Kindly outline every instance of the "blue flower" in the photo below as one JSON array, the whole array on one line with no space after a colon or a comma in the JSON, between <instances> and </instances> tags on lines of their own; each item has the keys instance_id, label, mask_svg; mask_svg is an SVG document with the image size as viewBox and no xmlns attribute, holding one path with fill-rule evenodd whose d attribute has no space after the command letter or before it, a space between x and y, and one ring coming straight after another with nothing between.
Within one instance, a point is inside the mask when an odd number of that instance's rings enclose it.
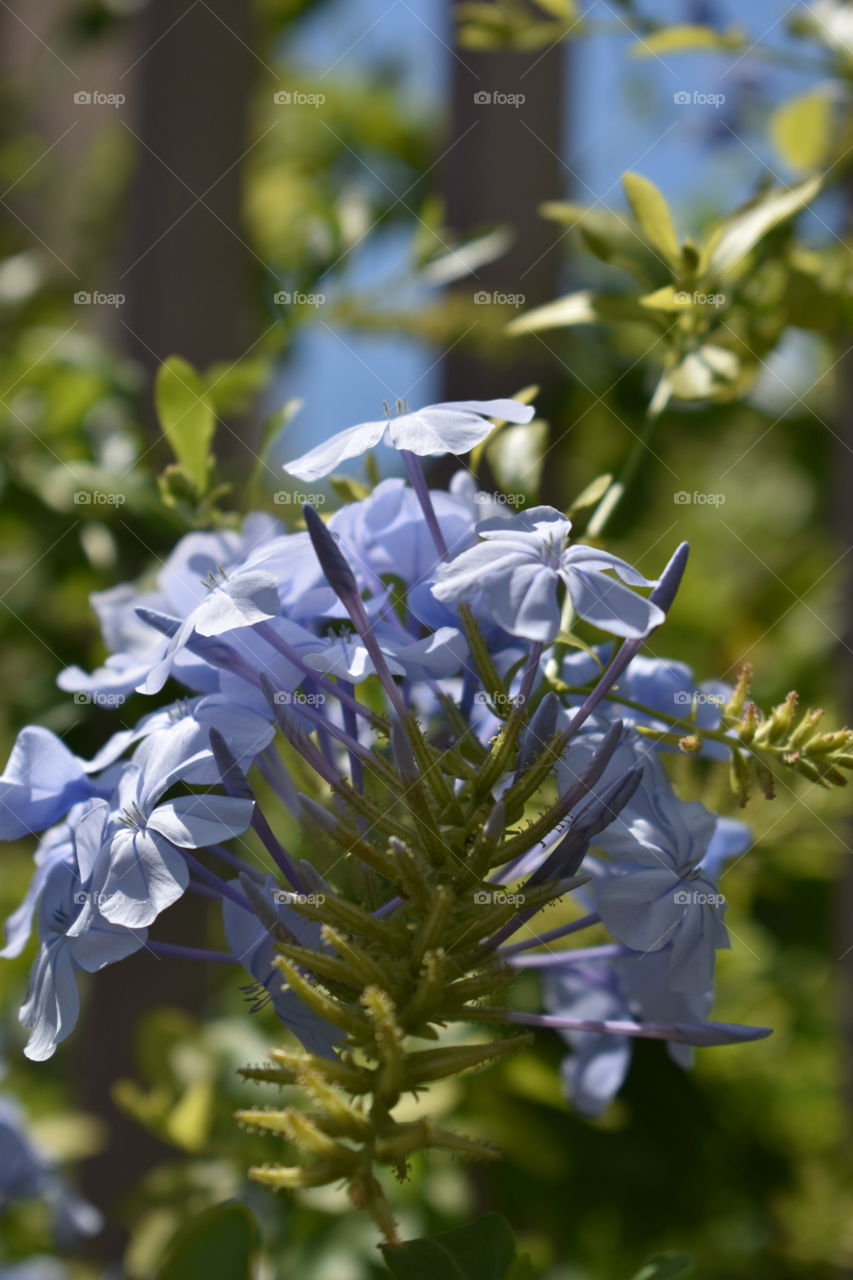
<instances>
[{"instance_id":1,"label":"blue flower","mask_svg":"<svg viewBox=\"0 0 853 1280\"><path fill-rule=\"evenodd\" d=\"M20 1012L20 1022L32 1031L24 1053L34 1061L46 1060L72 1031L79 1015L78 972L95 972L134 953L146 943L146 930L132 930L106 920L100 909L109 868L102 850L103 829L110 810L106 802L100 802L79 820L75 834L76 865L63 861L55 863L47 876L39 906L39 935L42 943L31 974L27 998Z\"/></svg>"},{"instance_id":2,"label":"blue flower","mask_svg":"<svg viewBox=\"0 0 853 1280\"><path fill-rule=\"evenodd\" d=\"M342 548L363 587L375 593L383 590L387 582L404 584L407 625L435 627L454 623L453 614L435 600L431 591L440 563L434 543L428 532L422 508L415 492L399 478L382 481L367 498L340 508L329 521L329 528L340 540ZM476 515L474 502L459 492L458 484L451 492L431 491L430 496L440 533L451 554L459 552L474 540Z\"/></svg>"},{"instance_id":3,"label":"blue flower","mask_svg":"<svg viewBox=\"0 0 853 1280\"><path fill-rule=\"evenodd\" d=\"M193 722L184 720L169 736L146 738L123 771L112 804L112 812L104 823L102 842L110 860L102 891L101 910L107 921L130 928L140 928L148 925L184 893L190 876L181 849L198 849L227 840L246 831L253 812L253 800L214 794L193 794L161 802L161 797L178 781L191 775L200 755L191 751L197 740Z\"/></svg>"},{"instance_id":4,"label":"blue flower","mask_svg":"<svg viewBox=\"0 0 853 1280\"><path fill-rule=\"evenodd\" d=\"M79 1197L66 1184L51 1161L39 1151L28 1133L24 1114L14 1101L0 1096L0 1213L12 1202L40 1199L51 1208L54 1232L59 1245L70 1246L79 1235L93 1234L101 1228L101 1217L97 1210ZM46 1269L31 1271L32 1280L47 1280L51 1273ZM13 1268L7 1273L25 1275L24 1269ZM0 1280L7 1274L6 1268L0 1268Z\"/></svg>"},{"instance_id":5,"label":"blue flower","mask_svg":"<svg viewBox=\"0 0 853 1280\"><path fill-rule=\"evenodd\" d=\"M654 585L625 562L607 552L569 542L571 522L551 507L535 507L508 520L487 520L476 527L483 541L463 552L440 570L433 594L441 602L477 601L484 612L511 635L548 644L559 635L561 617L557 586L564 583L576 614L602 630L624 637L640 638L664 620L661 609L607 574L612 571L624 582L640 588Z\"/></svg>"},{"instance_id":6,"label":"blue flower","mask_svg":"<svg viewBox=\"0 0 853 1280\"><path fill-rule=\"evenodd\" d=\"M562 1061L561 1074L566 1095L580 1115L590 1118L598 1117L624 1084L632 1057L632 1047L629 1038L594 1032L565 1031L560 1034L573 1051ZM545 1005L550 1013L567 1017L604 1021L621 1020L631 1016L627 1001L611 968L604 964L567 963L565 967L546 976Z\"/></svg>"},{"instance_id":7,"label":"blue flower","mask_svg":"<svg viewBox=\"0 0 853 1280\"><path fill-rule=\"evenodd\" d=\"M545 1004L550 1013L568 1019L580 1019L619 1024L638 1020L677 1025L701 1023L707 1019L712 1005L711 989L691 994L674 991L669 984L672 965L668 949L641 954L624 949L620 956L572 960L572 952L567 952L564 963L545 970ZM605 1032L563 1030L559 1033L573 1051L563 1062L561 1073L566 1094L580 1114L589 1117L599 1116L623 1085L634 1053L631 1038ZM677 1064L686 1068L692 1063L693 1047L674 1039L667 1043L667 1051Z\"/></svg>"},{"instance_id":8,"label":"blue flower","mask_svg":"<svg viewBox=\"0 0 853 1280\"><path fill-rule=\"evenodd\" d=\"M137 612L142 607L180 620L188 616L208 596L210 578L242 562L281 533L280 525L266 514L249 515L241 531L194 532L181 539L164 564L153 587L145 590L133 584L124 584L90 598L109 654L104 666L89 675L78 667L67 668L59 677L58 684L63 690L89 694L111 706L137 689L166 654L170 641L142 621ZM213 692L217 687L216 672L195 655L182 648L173 658L172 673L192 692Z\"/></svg>"},{"instance_id":9,"label":"blue flower","mask_svg":"<svg viewBox=\"0 0 853 1280\"><path fill-rule=\"evenodd\" d=\"M0 782L0 840L9 841L43 830L59 822L74 804L99 793L98 787L89 778L86 767L56 736L44 728L30 726L19 734Z\"/></svg>"},{"instance_id":10,"label":"blue flower","mask_svg":"<svg viewBox=\"0 0 853 1280\"><path fill-rule=\"evenodd\" d=\"M360 456L381 443L421 456L460 455L466 453L484 440L493 430L493 419L525 424L533 418L534 409L510 398L489 401L449 402L426 407L391 418L361 424L345 429L284 467L286 471L305 482L315 481L335 470L343 461Z\"/></svg>"},{"instance_id":11,"label":"blue flower","mask_svg":"<svg viewBox=\"0 0 853 1280\"><path fill-rule=\"evenodd\" d=\"M703 865L717 828L718 818L698 802L685 803L676 797L657 757L646 757L642 787L616 819L596 840L611 859L610 873L594 881L594 897L603 922L613 936L636 952L654 952L667 947L672 970L671 985L676 992L705 992L712 983L716 950L730 945L723 921L725 902Z\"/></svg>"},{"instance_id":12,"label":"blue flower","mask_svg":"<svg viewBox=\"0 0 853 1280\"><path fill-rule=\"evenodd\" d=\"M402 640L395 635L378 634L377 639L391 673L417 680L447 678L456 675L462 666L468 653L468 645L463 634L456 628L442 627L420 640L406 638ZM313 653L306 654L305 663L318 674L334 676L355 684L362 682L376 671L366 648L357 635L336 638L332 643Z\"/></svg>"},{"instance_id":13,"label":"blue flower","mask_svg":"<svg viewBox=\"0 0 853 1280\"><path fill-rule=\"evenodd\" d=\"M210 729L215 728L225 740L234 758L247 771L256 756L268 746L275 734L267 716L217 693L172 704L142 718L133 729L123 730L113 736L86 767L89 772L97 772L117 762L127 750L143 741L155 739L163 746L171 735L180 735L179 751L189 762L182 774L182 780L195 785L213 785L221 780L210 746Z\"/></svg>"},{"instance_id":14,"label":"blue flower","mask_svg":"<svg viewBox=\"0 0 853 1280\"><path fill-rule=\"evenodd\" d=\"M290 904L294 895L284 892L271 876L253 891L245 880L233 882L234 886L248 888L253 901L243 909L230 897L223 902L223 924L229 947L236 959L266 992L279 1019L301 1042L309 1052L328 1057L333 1056L333 1047L341 1038L340 1031L317 1016L290 990L286 990L281 972L274 965L278 943L284 941L322 950L321 926L301 916Z\"/></svg>"},{"instance_id":15,"label":"blue flower","mask_svg":"<svg viewBox=\"0 0 853 1280\"><path fill-rule=\"evenodd\" d=\"M14 958L21 954L30 936L34 914L48 878L54 866L61 862L75 867L75 853L74 834L78 821L98 802L93 799L73 806L63 822L48 830L40 841L34 857L35 871L23 901L6 921L6 945L0 953L1 958Z\"/></svg>"}]
</instances>

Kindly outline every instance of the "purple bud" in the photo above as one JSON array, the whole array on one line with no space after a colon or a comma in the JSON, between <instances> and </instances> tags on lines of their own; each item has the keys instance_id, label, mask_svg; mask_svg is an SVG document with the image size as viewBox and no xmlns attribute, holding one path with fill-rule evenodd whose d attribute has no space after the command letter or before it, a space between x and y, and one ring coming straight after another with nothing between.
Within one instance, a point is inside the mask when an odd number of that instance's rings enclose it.
<instances>
[{"instance_id":1,"label":"purple bud","mask_svg":"<svg viewBox=\"0 0 853 1280\"><path fill-rule=\"evenodd\" d=\"M665 612L671 607L681 582L686 566L689 554L689 544L683 541L675 551L663 572L656 587L651 593L650 600Z\"/></svg>"},{"instance_id":2,"label":"purple bud","mask_svg":"<svg viewBox=\"0 0 853 1280\"><path fill-rule=\"evenodd\" d=\"M560 705L559 700L553 691L549 691L541 700L522 735L516 769L518 777L536 760L555 733Z\"/></svg>"},{"instance_id":3,"label":"purple bud","mask_svg":"<svg viewBox=\"0 0 853 1280\"><path fill-rule=\"evenodd\" d=\"M181 624L179 620L151 609L140 606L135 609L137 616L146 624L170 638L174 636L180 628Z\"/></svg>"},{"instance_id":4,"label":"purple bud","mask_svg":"<svg viewBox=\"0 0 853 1280\"><path fill-rule=\"evenodd\" d=\"M351 568L339 547L337 541L315 509L309 504L304 504L302 510L308 532L316 554L330 587L343 602L354 599L360 600L356 580Z\"/></svg>"}]
</instances>

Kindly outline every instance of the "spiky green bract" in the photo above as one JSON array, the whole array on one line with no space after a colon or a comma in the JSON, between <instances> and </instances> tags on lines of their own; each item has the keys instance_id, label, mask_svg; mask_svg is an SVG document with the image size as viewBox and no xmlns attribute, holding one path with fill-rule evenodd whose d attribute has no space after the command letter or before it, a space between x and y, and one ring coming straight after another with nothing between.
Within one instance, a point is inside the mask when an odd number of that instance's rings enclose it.
<instances>
[{"instance_id":1,"label":"spiky green bract","mask_svg":"<svg viewBox=\"0 0 853 1280\"><path fill-rule=\"evenodd\" d=\"M335 1058L273 1049L268 1066L245 1069L246 1079L298 1088L286 1107L240 1111L238 1121L287 1144L287 1162L251 1169L251 1176L271 1188L294 1188L344 1183L354 1204L369 1211L388 1240L396 1239L392 1213L378 1174L384 1166L404 1177L409 1160L420 1152L438 1148L471 1159L498 1155L487 1144L443 1130L430 1119L402 1120L399 1103L440 1080L514 1054L530 1037L500 1032L493 1039L436 1044L446 1028L471 1021L482 1002L499 1010L513 972L499 960L494 939L511 934L516 924L578 883L560 878L506 890L487 878L535 842L565 833L566 802L555 794L548 779L566 742L542 712L529 732L535 708L510 713L490 748L479 748L473 770L461 748L439 751L411 714L396 728L380 767L367 770L364 792L341 787L320 821L316 804L305 805L313 831L361 874L368 872L395 907L376 916L337 887L315 895L295 895L289 906L321 929L317 947L281 941L276 961L284 983L309 1009L341 1033ZM495 800L493 787L501 778L509 780L508 804Z\"/></svg>"}]
</instances>

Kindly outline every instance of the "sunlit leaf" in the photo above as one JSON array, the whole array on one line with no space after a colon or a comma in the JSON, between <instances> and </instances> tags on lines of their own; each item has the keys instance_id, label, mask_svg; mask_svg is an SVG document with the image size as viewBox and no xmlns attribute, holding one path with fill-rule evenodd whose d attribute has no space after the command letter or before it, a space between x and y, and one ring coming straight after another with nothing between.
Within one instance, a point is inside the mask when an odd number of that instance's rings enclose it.
<instances>
[{"instance_id":1,"label":"sunlit leaf","mask_svg":"<svg viewBox=\"0 0 853 1280\"><path fill-rule=\"evenodd\" d=\"M632 56L640 58L645 57L702 50L724 52L743 48L746 42L746 35L742 28L731 27L724 32L702 25L683 24L670 27L642 37L631 49Z\"/></svg>"},{"instance_id":2,"label":"sunlit leaf","mask_svg":"<svg viewBox=\"0 0 853 1280\"><path fill-rule=\"evenodd\" d=\"M812 177L792 188L778 188L769 192L753 204L726 221L717 232L707 249L705 270L712 279L722 278L745 257L768 232L806 207L820 193L822 183L820 177Z\"/></svg>"},{"instance_id":3,"label":"sunlit leaf","mask_svg":"<svg viewBox=\"0 0 853 1280\"><path fill-rule=\"evenodd\" d=\"M538 494L545 453L548 445L548 427L543 421L534 420L528 424L508 426L491 438L486 453L489 463L500 486L504 493L528 498Z\"/></svg>"},{"instance_id":4,"label":"sunlit leaf","mask_svg":"<svg viewBox=\"0 0 853 1280\"><path fill-rule=\"evenodd\" d=\"M440 286L470 276L482 266L498 258L507 251L512 242L512 235L506 228L500 227L478 237L450 248L428 262L420 271L420 278L432 285Z\"/></svg>"},{"instance_id":5,"label":"sunlit leaf","mask_svg":"<svg viewBox=\"0 0 853 1280\"><path fill-rule=\"evenodd\" d=\"M210 450L216 426L215 412L198 374L188 362L179 357L170 357L159 368L155 385L155 403L162 431L181 466L201 494L206 489L210 462Z\"/></svg>"},{"instance_id":6,"label":"sunlit leaf","mask_svg":"<svg viewBox=\"0 0 853 1280\"><path fill-rule=\"evenodd\" d=\"M642 233L650 245L675 269L680 265L681 255L678 241L667 202L658 188L647 179L636 173L626 173L622 178L624 191Z\"/></svg>"},{"instance_id":7,"label":"sunlit leaf","mask_svg":"<svg viewBox=\"0 0 853 1280\"><path fill-rule=\"evenodd\" d=\"M799 95L782 104L773 114L770 121L770 137L786 164L793 170L802 171L814 170L824 163L829 153L832 139L833 108L831 98L824 92L817 91Z\"/></svg>"}]
</instances>

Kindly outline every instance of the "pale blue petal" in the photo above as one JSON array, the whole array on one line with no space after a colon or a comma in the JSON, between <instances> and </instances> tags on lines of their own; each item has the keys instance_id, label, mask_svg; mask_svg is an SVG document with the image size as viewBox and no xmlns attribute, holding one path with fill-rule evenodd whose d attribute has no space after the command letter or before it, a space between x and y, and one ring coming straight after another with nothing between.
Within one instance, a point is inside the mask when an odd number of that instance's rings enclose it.
<instances>
[{"instance_id":1,"label":"pale blue petal","mask_svg":"<svg viewBox=\"0 0 853 1280\"><path fill-rule=\"evenodd\" d=\"M213 590L192 616L195 632L206 637L220 636L234 630L268 620L278 615L281 608L276 578L271 574L262 572L244 572L224 585Z\"/></svg>"},{"instance_id":2,"label":"pale blue petal","mask_svg":"<svg viewBox=\"0 0 853 1280\"><path fill-rule=\"evenodd\" d=\"M664 621L664 615L659 607L604 574L580 569L574 566L564 569L563 574L575 611L581 618L604 631L627 638L640 638Z\"/></svg>"},{"instance_id":3,"label":"pale blue petal","mask_svg":"<svg viewBox=\"0 0 853 1280\"><path fill-rule=\"evenodd\" d=\"M98 917L89 929L70 944L75 963L86 972L94 973L111 964L126 958L142 948L147 938L147 930L143 929L134 930L112 925Z\"/></svg>"},{"instance_id":4,"label":"pale blue petal","mask_svg":"<svg viewBox=\"0 0 853 1280\"><path fill-rule=\"evenodd\" d=\"M675 900L682 887L677 877L668 869L639 869L610 876L596 882L593 887L598 908L605 926L615 939L637 951L654 951L671 942L681 923L685 907Z\"/></svg>"},{"instance_id":5,"label":"pale blue petal","mask_svg":"<svg viewBox=\"0 0 853 1280\"><path fill-rule=\"evenodd\" d=\"M557 597L558 576L539 561L520 563L502 575L489 576L482 589L483 603L496 622L512 635L534 641L549 643L558 635L560 626L560 610Z\"/></svg>"},{"instance_id":6,"label":"pale blue petal","mask_svg":"<svg viewBox=\"0 0 853 1280\"><path fill-rule=\"evenodd\" d=\"M345 429L300 457L286 464L283 470L305 482L315 481L336 470L344 461L360 456L380 443L388 426L387 420L376 422L369 422Z\"/></svg>"},{"instance_id":7,"label":"pale blue petal","mask_svg":"<svg viewBox=\"0 0 853 1280\"><path fill-rule=\"evenodd\" d=\"M76 968L69 947L63 938L49 945L43 945L33 968L27 1001L21 1010L20 1019L22 1025L31 1028L31 1035L24 1049L25 1054L31 1061L44 1061L52 1056L57 1045L71 1033L78 1019L80 1006Z\"/></svg>"},{"instance_id":8,"label":"pale blue petal","mask_svg":"<svg viewBox=\"0 0 853 1280\"><path fill-rule=\"evenodd\" d=\"M37 726L31 726L24 729L17 737L4 773L0 778L0 840L14 840L49 827L61 820L74 803L92 794L94 789L87 778L83 765L52 732Z\"/></svg>"},{"instance_id":9,"label":"pale blue petal","mask_svg":"<svg viewBox=\"0 0 853 1280\"><path fill-rule=\"evenodd\" d=\"M147 826L149 831L156 832L172 843L187 849L204 848L212 844L220 843L245 832L251 821L254 805L252 800L213 794L179 797L158 806L149 817Z\"/></svg>"},{"instance_id":10,"label":"pale blue petal","mask_svg":"<svg viewBox=\"0 0 853 1280\"><path fill-rule=\"evenodd\" d=\"M119 832L112 839L110 854L110 867L101 891L100 913L112 923L122 925L129 929L140 929L152 924L159 914L183 895L189 881L189 873L183 855L165 839L154 833L127 829Z\"/></svg>"}]
</instances>

